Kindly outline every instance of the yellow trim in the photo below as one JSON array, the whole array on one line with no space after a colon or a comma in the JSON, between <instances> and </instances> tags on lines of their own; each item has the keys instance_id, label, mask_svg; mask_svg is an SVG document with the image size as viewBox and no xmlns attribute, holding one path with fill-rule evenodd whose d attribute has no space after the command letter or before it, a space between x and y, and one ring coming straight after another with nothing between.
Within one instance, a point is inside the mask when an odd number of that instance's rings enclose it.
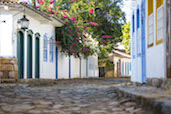
<instances>
[{"instance_id":1,"label":"yellow trim","mask_svg":"<svg viewBox=\"0 0 171 114\"><path fill-rule=\"evenodd\" d=\"M155 26L156 32L156 45L158 45L163 42L164 38L164 5L163 8L163 38L159 40L157 40L157 10L158 8L163 5L163 0L162 0L160 6L158 5L157 4L157 0L156 3L156 20L155 18L156 24L156 28Z\"/></svg>"},{"instance_id":2,"label":"yellow trim","mask_svg":"<svg viewBox=\"0 0 171 114\"><path fill-rule=\"evenodd\" d=\"M147 5L148 5L148 15L147 15L147 46L149 48L153 46L154 43L154 36L153 36L153 43L149 44L149 17L150 15L153 14L153 0L151 1L152 2L152 7L149 7L150 0L148 0ZM154 33L154 23L153 23L153 33ZM154 17L154 14L153 17ZM149 11L149 10L151 10ZM150 12L150 11L152 11Z\"/></svg>"}]
</instances>

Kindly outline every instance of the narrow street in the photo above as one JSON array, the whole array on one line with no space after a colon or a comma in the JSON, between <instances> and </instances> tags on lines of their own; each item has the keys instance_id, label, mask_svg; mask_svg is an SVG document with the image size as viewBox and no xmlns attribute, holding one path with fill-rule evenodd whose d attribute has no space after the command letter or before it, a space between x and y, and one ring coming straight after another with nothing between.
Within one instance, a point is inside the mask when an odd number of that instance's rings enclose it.
<instances>
[{"instance_id":1,"label":"narrow street","mask_svg":"<svg viewBox=\"0 0 171 114\"><path fill-rule=\"evenodd\" d=\"M37 114L35 113L42 114L146 114L151 113L141 109L136 103L132 102L127 98L119 98L114 92L112 86L130 81L127 79L109 79L99 78L101 79L95 78L97 79L83 79L61 80L34 80L26 83L10 84L0 84L0 114Z\"/></svg>"}]
</instances>

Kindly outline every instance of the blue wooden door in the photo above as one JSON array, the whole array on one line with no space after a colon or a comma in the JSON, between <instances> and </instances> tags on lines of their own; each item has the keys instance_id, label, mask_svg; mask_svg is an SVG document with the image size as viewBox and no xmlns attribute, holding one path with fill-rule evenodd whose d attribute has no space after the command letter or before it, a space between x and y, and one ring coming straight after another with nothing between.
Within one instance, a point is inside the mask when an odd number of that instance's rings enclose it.
<instances>
[{"instance_id":1,"label":"blue wooden door","mask_svg":"<svg viewBox=\"0 0 171 114\"><path fill-rule=\"evenodd\" d=\"M58 79L58 49L56 45L56 79Z\"/></svg>"},{"instance_id":2,"label":"blue wooden door","mask_svg":"<svg viewBox=\"0 0 171 114\"><path fill-rule=\"evenodd\" d=\"M141 41L142 45L142 83L146 83L146 50L145 35L145 0L142 1L141 10L141 33L142 31L141 35L142 41L141 39L142 43Z\"/></svg>"}]
</instances>

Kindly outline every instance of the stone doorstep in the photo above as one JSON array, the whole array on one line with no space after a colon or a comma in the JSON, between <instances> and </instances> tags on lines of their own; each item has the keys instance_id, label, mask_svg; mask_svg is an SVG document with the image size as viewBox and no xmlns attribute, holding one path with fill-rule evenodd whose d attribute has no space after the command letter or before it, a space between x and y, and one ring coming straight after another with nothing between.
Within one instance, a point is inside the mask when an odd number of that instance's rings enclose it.
<instances>
[{"instance_id":1,"label":"stone doorstep","mask_svg":"<svg viewBox=\"0 0 171 114\"><path fill-rule=\"evenodd\" d=\"M16 79L0 79L0 83L15 83L19 80Z\"/></svg>"},{"instance_id":2,"label":"stone doorstep","mask_svg":"<svg viewBox=\"0 0 171 114\"><path fill-rule=\"evenodd\" d=\"M171 99L164 98L158 99L160 98L156 99L158 98L153 98L153 96L145 96L145 93L144 95L142 94L140 95L135 93L129 92L125 90L118 87L113 87L115 88L115 92L119 95L118 96L122 97L131 98L131 100L136 102L136 103L149 110L151 110L152 108L153 113L156 114L171 114Z\"/></svg>"}]
</instances>

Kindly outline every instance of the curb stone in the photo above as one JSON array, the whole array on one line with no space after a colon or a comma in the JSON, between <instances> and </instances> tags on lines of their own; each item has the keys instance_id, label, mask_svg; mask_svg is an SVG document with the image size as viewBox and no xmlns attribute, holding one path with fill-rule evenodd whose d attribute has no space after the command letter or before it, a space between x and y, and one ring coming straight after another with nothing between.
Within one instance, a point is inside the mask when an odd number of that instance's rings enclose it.
<instances>
[{"instance_id":1,"label":"curb stone","mask_svg":"<svg viewBox=\"0 0 171 114\"><path fill-rule=\"evenodd\" d=\"M165 99L167 98L163 99L165 98L159 99L154 98L151 96L152 97L148 97L144 95L140 95L135 93L129 92L119 87L114 87L114 90L119 97L131 98L131 101L133 101L140 105L146 109L148 110L152 110L153 112L153 114L171 114L171 99Z\"/></svg>"}]
</instances>

